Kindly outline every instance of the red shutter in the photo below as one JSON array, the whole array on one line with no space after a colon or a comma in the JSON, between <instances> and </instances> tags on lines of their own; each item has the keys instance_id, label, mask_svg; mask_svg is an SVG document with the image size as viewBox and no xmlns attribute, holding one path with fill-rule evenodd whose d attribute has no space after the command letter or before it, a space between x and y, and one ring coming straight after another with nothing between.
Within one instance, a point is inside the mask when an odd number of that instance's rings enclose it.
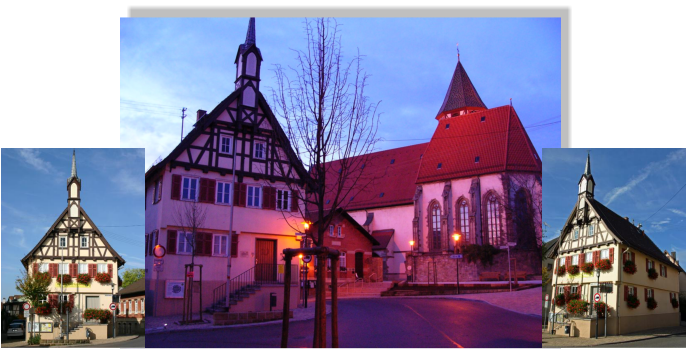
<instances>
[{"instance_id":1,"label":"red shutter","mask_svg":"<svg viewBox=\"0 0 697 349\"><path fill-rule=\"evenodd\" d=\"M176 250L177 244L177 231L173 230L168 230L167 233L168 233L167 248L170 254L176 254L177 252L177 248Z\"/></svg>"},{"instance_id":2,"label":"red shutter","mask_svg":"<svg viewBox=\"0 0 697 349\"><path fill-rule=\"evenodd\" d=\"M77 277L78 271L78 265L75 263L71 263L69 267L70 276L73 277Z\"/></svg>"},{"instance_id":3,"label":"red shutter","mask_svg":"<svg viewBox=\"0 0 697 349\"><path fill-rule=\"evenodd\" d=\"M205 234L198 231L195 235L195 255L203 255L204 253Z\"/></svg>"},{"instance_id":4,"label":"red shutter","mask_svg":"<svg viewBox=\"0 0 697 349\"><path fill-rule=\"evenodd\" d=\"M239 188L240 186L238 182L234 182L233 185L233 206L237 206L241 205L239 203Z\"/></svg>"},{"instance_id":5,"label":"red shutter","mask_svg":"<svg viewBox=\"0 0 697 349\"><path fill-rule=\"evenodd\" d=\"M204 178L200 178L200 189L199 202L210 203L215 203L215 186L216 182L213 180Z\"/></svg>"},{"instance_id":6,"label":"red shutter","mask_svg":"<svg viewBox=\"0 0 697 349\"><path fill-rule=\"evenodd\" d=\"M291 210L292 212L296 212L299 210L298 199L298 191L296 190L292 190L291 206Z\"/></svg>"},{"instance_id":7,"label":"red shutter","mask_svg":"<svg viewBox=\"0 0 697 349\"><path fill-rule=\"evenodd\" d=\"M610 248L609 255L610 263L613 264L614 264L614 248Z\"/></svg>"},{"instance_id":8,"label":"red shutter","mask_svg":"<svg viewBox=\"0 0 697 349\"><path fill-rule=\"evenodd\" d=\"M97 265L95 264L89 264L88 267L88 272L90 277L92 278L96 277L97 271Z\"/></svg>"},{"instance_id":9,"label":"red shutter","mask_svg":"<svg viewBox=\"0 0 697 349\"><path fill-rule=\"evenodd\" d=\"M50 275L52 278L57 277L58 277L58 264L56 263L51 263L50 265L49 272L50 270Z\"/></svg>"},{"instance_id":10,"label":"red shutter","mask_svg":"<svg viewBox=\"0 0 697 349\"><path fill-rule=\"evenodd\" d=\"M570 293L570 287L571 286L567 285L565 286L564 287L564 294L567 295Z\"/></svg>"},{"instance_id":11,"label":"red shutter","mask_svg":"<svg viewBox=\"0 0 697 349\"><path fill-rule=\"evenodd\" d=\"M594 264L598 262L599 256L599 252L601 251L593 251L593 262Z\"/></svg>"},{"instance_id":12,"label":"red shutter","mask_svg":"<svg viewBox=\"0 0 697 349\"><path fill-rule=\"evenodd\" d=\"M108 273L111 278L113 278L113 264L109 263L108 266Z\"/></svg>"},{"instance_id":13,"label":"red shutter","mask_svg":"<svg viewBox=\"0 0 697 349\"><path fill-rule=\"evenodd\" d=\"M243 183L240 183L239 188L239 206L244 207L248 206L247 205L247 184Z\"/></svg>"},{"instance_id":14,"label":"red shutter","mask_svg":"<svg viewBox=\"0 0 697 349\"><path fill-rule=\"evenodd\" d=\"M35 276L38 272L38 265L37 263L33 263L33 271L32 275Z\"/></svg>"},{"instance_id":15,"label":"red shutter","mask_svg":"<svg viewBox=\"0 0 697 349\"><path fill-rule=\"evenodd\" d=\"M624 301L627 301L628 296L629 292L629 289L627 285L625 285L624 288Z\"/></svg>"},{"instance_id":16,"label":"red shutter","mask_svg":"<svg viewBox=\"0 0 697 349\"><path fill-rule=\"evenodd\" d=\"M205 236L204 255L212 255L212 240L213 235L209 233L208 232Z\"/></svg>"},{"instance_id":17,"label":"red shutter","mask_svg":"<svg viewBox=\"0 0 697 349\"><path fill-rule=\"evenodd\" d=\"M237 257L238 255L238 236L234 231L231 237L230 256L233 257Z\"/></svg>"},{"instance_id":18,"label":"red shutter","mask_svg":"<svg viewBox=\"0 0 697 349\"><path fill-rule=\"evenodd\" d=\"M631 252L631 256L632 256L631 258L632 260L635 264L636 266L636 262L635 253L633 252Z\"/></svg>"},{"instance_id":19,"label":"red shutter","mask_svg":"<svg viewBox=\"0 0 697 349\"><path fill-rule=\"evenodd\" d=\"M262 208L265 209L272 209L271 204L272 202L271 193L274 189L273 187L267 186L263 186L262 189Z\"/></svg>"},{"instance_id":20,"label":"red shutter","mask_svg":"<svg viewBox=\"0 0 697 349\"><path fill-rule=\"evenodd\" d=\"M624 264L627 260L627 255L628 254L624 253L622 255L622 260L623 266Z\"/></svg>"},{"instance_id":21,"label":"red shutter","mask_svg":"<svg viewBox=\"0 0 697 349\"><path fill-rule=\"evenodd\" d=\"M648 273L649 267L649 261L647 257L646 262L646 270Z\"/></svg>"},{"instance_id":22,"label":"red shutter","mask_svg":"<svg viewBox=\"0 0 697 349\"><path fill-rule=\"evenodd\" d=\"M173 174L172 176L171 195L171 199L174 200L180 200L181 198L181 179L182 181L181 175Z\"/></svg>"},{"instance_id":23,"label":"red shutter","mask_svg":"<svg viewBox=\"0 0 697 349\"><path fill-rule=\"evenodd\" d=\"M649 300L648 299L648 288L644 288L645 292L644 291L645 295L645 301Z\"/></svg>"},{"instance_id":24,"label":"red shutter","mask_svg":"<svg viewBox=\"0 0 697 349\"><path fill-rule=\"evenodd\" d=\"M567 255L565 264L567 267L571 265L571 256L568 256Z\"/></svg>"},{"instance_id":25,"label":"red shutter","mask_svg":"<svg viewBox=\"0 0 697 349\"><path fill-rule=\"evenodd\" d=\"M49 297L49 302L52 303L57 303L58 301L58 295L56 294L50 294Z\"/></svg>"}]
</instances>

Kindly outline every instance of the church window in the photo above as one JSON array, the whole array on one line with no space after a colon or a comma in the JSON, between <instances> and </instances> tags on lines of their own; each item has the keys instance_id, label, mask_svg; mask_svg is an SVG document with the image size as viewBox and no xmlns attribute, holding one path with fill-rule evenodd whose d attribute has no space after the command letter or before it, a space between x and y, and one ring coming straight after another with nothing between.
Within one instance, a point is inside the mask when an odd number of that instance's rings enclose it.
<instances>
[{"instance_id":1,"label":"church window","mask_svg":"<svg viewBox=\"0 0 697 349\"><path fill-rule=\"evenodd\" d=\"M464 238L464 241L469 242L470 240L469 231L470 233L469 220L469 211L467 201L463 199L458 206L458 229L462 234Z\"/></svg>"},{"instance_id":2,"label":"church window","mask_svg":"<svg viewBox=\"0 0 697 349\"><path fill-rule=\"evenodd\" d=\"M227 235L221 234L214 234L213 237L213 248L212 255L217 256L227 256Z\"/></svg>"},{"instance_id":3,"label":"church window","mask_svg":"<svg viewBox=\"0 0 697 349\"><path fill-rule=\"evenodd\" d=\"M225 182L217 182L216 199L216 203L221 204L230 204L231 183Z\"/></svg>"},{"instance_id":4,"label":"church window","mask_svg":"<svg viewBox=\"0 0 697 349\"><path fill-rule=\"evenodd\" d=\"M266 147L265 143L259 142L255 142L254 145L254 158L259 159L265 159L266 157Z\"/></svg>"},{"instance_id":5,"label":"church window","mask_svg":"<svg viewBox=\"0 0 697 349\"><path fill-rule=\"evenodd\" d=\"M232 138L228 136L221 136L220 152L223 153L227 154L231 154L231 142Z\"/></svg>"},{"instance_id":6,"label":"church window","mask_svg":"<svg viewBox=\"0 0 697 349\"><path fill-rule=\"evenodd\" d=\"M501 231L500 227L501 221L499 209L499 204L494 194L490 196L487 203L488 237L488 241L491 245L496 246L501 245Z\"/></svg>"},{"instance_id":7,"label":"church window","mask_svg":"<svg viewBox=\"0 0 697 349\"><path fill-rule=\"evenodd\" d=\"M276 200L277 206L277 210L288 211L290 211L291 207L291 192L288 190L277 190L277 196Z\"/></svg>"},{"instance_id":8,"label":"church window","mask_svg":"<svg viewBox=\"0 0 697 349\"><path fill-rule=\"evenodd\" d=\"M67 237L65 236L60 236L59 239L59 247L62 248L66 248L67 246Z\"/></svg>"},{"instance_id":9,"label":"church window","mask_svg":"<svg viewBox=\"0 0 697 349\"><path fill-rule=\"evenodd\" d=\"M442 165L442 163L438 163L437 168L437 169L441 169Z\"/></svg>"},{"instance_id":10,"label":"church window","mask_svg":"<svg viewBox=\"0 0 697 349\"><path fill-rule=\"evenodd\" d=\"M593 236L594 234L594 225L590 224L592 225L589 225L588 230L589 228L588 232L588 236Z\"/></svg>"},{"instance_id":11,"label":"church window","mask_svg":"<svg viewBox=\"0 0 697 349\"><path fill-rule=\"evenodd\" d=\"M485 116L482 116L480 120L480 122L484 122L485 120Z\"/></svg>"},{"instance_id":12,"label":"church window","mask_svg":"<svg viewBox=\"0 0 697 349\"><path fill-rule=\"evenodd\" d=\"M42 273L47 272L48 272L48 264L44 263L40 263L39 266L38 271Z\"/></svg>"},{"instance_id":13,"label":"church window","mask_svg":"<svg viewBox=\"0 0 697 349\"><path fill-rule=\"evenodd\" d=\"M478 156L476 156L474 161L475 163L479 163L479 161L480 157Z\"/></svg>"},{"instance_id":14,"label":"church window","mask_svg":"<svg viewBox=\"0 0 697 349\"><path fill-rule=\"evenodd\" d=\"M262 191L260 186L248 186L247 189L247 207L250 207L261 208L261 191Z\"/></svg>"},{"instance_id":15,"label":"church window","mask_svg":"<svg viewBox=\"0 0 697 349\"><path fill-rule=\"evenodd\" d=\"M88 274L88 264L84 263L80 263L78 266L78 274Z\"/></svg>"},{"instance_id":16,"label":"church window","mask_svg":"<svg viewBox=\"0 0 697 349\"><path fill-rule=\"evenodd\" d=\"M192 243L193 238L192 233L188 232L183 232L178 232L177 254L192 254Z\"/></svg>"},{"instance_id":17,"label":"church window","mask_svg":"<svg viewBox=\"0 0 697 349\"><path fill-rule=\"evenodd\" d=\"M182 200L188 200L195 201L197 200L197 196L198 178L183 177L182 184Z\"/></svg>"},{"instance_id":18,"label":"church window","mask_svg":"<svg viewBox=\"0 0 697 349\"><path fill-rule=\"evenodd\" d=\"M89 244L88 243L88 236L84 235L80 236L80 248L88 248Z\"/></svg>"},{"instance_id":19,"label":"church window","mask_svg":"<svg viewBox=\"0 0 697 349\"><path fill-rule=\"evenodd\" d=\"M431 250L437 251L441 249L441 209L438 203L434 202L431 207L430 211L430 215L429 224L430 222Z\"/></svg>"}]
</instances>

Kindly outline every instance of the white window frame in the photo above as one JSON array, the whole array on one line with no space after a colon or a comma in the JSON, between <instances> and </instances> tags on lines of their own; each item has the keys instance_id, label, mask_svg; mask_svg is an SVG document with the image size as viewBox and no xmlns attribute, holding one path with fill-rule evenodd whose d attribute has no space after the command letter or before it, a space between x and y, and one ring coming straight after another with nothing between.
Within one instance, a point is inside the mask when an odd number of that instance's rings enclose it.
<instances>
[{"instance_id":1,"label":"white window frame","mask_svg":"<svg viewBox=\"0 0 697 349\"><path fill-rule=\"evenodd\" d=\"M341 225L337 225L337 237L342 238L343 236L342 231L342 227Z\"/></svg>"},{"instance_id":2,"label":"white window frame","mask_svg":"<svg viewBox=\"0 0 697 349\"><path fill-rule=\"evenodd\" d=\"M578 294L578 286L576 285L572 285L570 288L570 293L572 294L574 293ZM575 289L575 292L574 291Z\"/></svg>"},{"instance_id":3,"label":"white window frame","mask_svg":"<svg viewBox=\"0 0 697 349\"><path fill-rule=\"evenodd\" d=\"M577 240L579 237L579 228L577 227L575 227L574 230L573 240Z\"/></svg>"},{"instance_id":4,"label":"white window frame","mask_svg":"<svg viewBox=\"0 0 697 349\"><path fill-rule=\"evenodd\" d=\"M178 231L177 236L177 249L176 254L182 254L189 255L193 253L193 248L191 243L190 243L193 236L192 232ZM181 250L181 245L183 242L183 250ZM183 241L181 240L183 236Z\"/></svg>"},{"instance_id":5,"label":"white window frame","mask_svg":"<svg viewBox=\"0 0 697 349\"><path fill-rule=\"evenodd\" d=\"M140 301L141 304L140 311L141 314L144 314L144 303L145 299L143 298L141 298Z\"/></svg>"},{"instance_id":6,"label":"white window frame","mask_svg":"<svg viewBox=\"0 0 697 349\"><path fill-rule=\"evenodd\" d=\"M292 194L290 190L281 189L277 189L276 192L276 209L282 211L291 211L291 200Z\"/></svg>"},{"instance_id":7,"label":"white window frame","mask_svg":"<svg viewBox=\"0 0 697 349\"><path fill-rule=\"evenodd\" d=\"M262 208L262 200L263 202L262 195L263 191L261 186L248 185L247 188L246 203L246 207L258 208ZM255 206L255 199L258 202Z\"/></svg>"},{"instance_id":8,"label":"white window frame","mask_svg":"<svg viewBox=\"0 0 697 349\"><path fill-rule=\"evenodd\" d=\"M334 234L334 225L330 225L329 228L329 236L332 236L333 238Z\"/></svg>"},{"instance_id":9,"label":"white window frame","mask_svg":"<svg viewBox=\"0 0 697 349\"><path fill-rule=\"evenodd\" d=\"M106 263L98 263L97 266L97 273L108 273L108 264Z\"/></svg>"},{"instance_id":10,"label":"white window frame","mask_svg":"<svg viewBox=\"0 0 697 349\"><path fill-rule=\"evenodd\" d=\"M648 260L649 269L650 269L654 268L655 269L654 261L652 260Z\"/></svg>"},{"instance_id":11,"label":"white window frame","mask_svg":"<svg viewBox=\"0 0 697 349\"><path fill-rule=\"evenodd\" d=\"M40 263L38 267L38 272L45 273L43 272L48 272L49 269L49 265L46 263Z\"/></svg>"},{"instance_id":12,"label":"white window frame","mask_svg":"<svg viewBox=\"0 0 697 349\"><path fill-rule=\"evenodd\" d=\"M632 253L630 252L626 252L627 258L626 260L628 261L632 261L635 262L632 258Z\"/></svg>"},{"instance_id":13,"label":"white window frame","mask_svg":"<svg viewBox=\"0 0 697 349\"><path fill-rule=\"evenodd\" d=\"M86 235L81 235L79 236L80 240L80 248L89 248L89 237ZM83 243L84 241L84 245Z\"/></svg>"},{"instance_id":14,"label":"white window frame","mask_svg":"<svg viewBox=\"0 0 697 349\"><path fill-rule=\"evenodd\" d=\"M647 294L648 292L648 298L654 298L655 300L654 294L654 290L652 289L648 289Z\"/></svg>"},{"instance_id":15,"label":"white window frame","mask_svg":"<svg viewBox=\"0 0 697 349\"><path fill-rule=\"evenodd\" d=\"M588 236L594 236L594 226L592 223L590 226L589 224L588 231Z\"/></svg>"},{"instance_id":16,"label":"white window frame","mask_svg":"<svg viewBox=\"0 0 697 349\"><path fill-rule=\"evenodd\" d=\"M195 177L182 176L181 193L181 200L188 201L198 201L199 188L200 180L199 178ZM192 189L191 182L195 180L195 188L193 188ZM185 183L186 185L188 179L189 186L185 188ZM185 190L187 191L187 195L185 197ZM191 190L193 189L193 196Z\"/></svg>"},{"instance_id":17,"label":"white window frame","mask_svg":"<svg viewBox=\"0 0 697 349\"><path fill-rule=\"evenodd\" d=\"M231 154L232 152L232 137L230 136L221 136L220 144L220 148L219 152L222 153L227 154Z\"/></svg>"},{"instance_id":18,"label":"white window frame","mask_svg":"<svg viewBox=\"0 0 697 349\"><path fill-rule=\"evenodd\" d=\"M565 259L565 257L561 257L560 256L558 265L560 266L564 266L565 264L566 257Z\"/></svg>"},{"instance_id":19,"label":"white window frame","mask_svg":"<svg viewBox=\"0 0 697 349\"><path fill-rule=\"evenodd\" d=\"M339 261L340 262L339 267L342 268L346 268L346 252L340 252Z\"/></svg>"},{"instance_id":20,"label":"white window frame","mask_svg":"<svg viewBox=\"0 0 697 349\"><path fill-rule=\"evenodd\" d=\"M59 263L58 266L59 264L58 274L60 274L69 275L70 273L69 266L71 265L68 263Z\"/></svg>"},{"instance_id":21,"label":"white window frame","mask_svg":"<svg viewBox=\"0 0 697 349\"><path fill-rule=\"evenodd\" d=\"M591 253L586 253L585 256L585 263L592 263L593 259L593 254Z\"/></svg>"},{"instance_id":22,"label":"white window frame","mask_svg":"<svg viewBox=\"0 0 697 349\"><path fill-rule=\"evenodd\" d=\"M59 236L59 248L67 248L67 236Z\"/></svg>"},{"instance_id":23,"label":"white window frame","mask_svg":"<svg viewBox=\"0 0 697 349\"><path fill-rule=\"evenodd\" d=\"M216 181L216 204L218 204L229 205L231 200L232 184L233 183L227 182ZM226 188L227 186L227 197L225 194ZM222 188L222 193L221 191Z\"/></svg>"},{"instance_id":24,"label":"white window frame","mask_svg":"<svg viewBox=\"0 0 697 349\"><path fill-rule=\"evenodd\" d=\"M153 205L158 203L160 201L158 200L160 189L161 191L161 181L159 178L154 184L153 192L153 196L152 203Z\"/></svg>"},{"instance_id":25,"label":"white window frame","mask_svg":"<svg viewBox=\"0 0 697 349\"><path fill-rule=\"evenodd\" d=\"M79 263L78 266L78 274L89 274L89 271L88 264L84 263Z\"/></svg>"},{"instance_id":26,"label":"white window frame","mask_svg":"<svg viewBox=\"0 0 697 349\"><path fill-rule=\"evenodd\" d=\"M574 265L578 266L579 264L579 255L574 255L573 257L572 255L572 260L571 264Z\"/></svg>"},{"instance_id":27,"label":"white window frame","mask_svg":"<svg viewBox=\"0 0 697 349\"><path fill-rule=\"evenodd\" d=\"M227 256L227 246L229 245L228 240L227 242L228 236L225 234L214 234L213 237L212 255L215 256Z\"/></svg>"},{"instance_id":28,"label":"white window frame","mask_svg":"<svg viewBox=\"0 0 697 349\"><path fill-rule=\"evenodd\" d=\"M254 141L253 158L256 159L266 159L266 143L262 141ZM261 154L259 154L259 153L261 149Z\"/></svg>"},{"instance_id":29,"label":"white window frame","mask_svg":"<svg viewBox=\"0 0 697 349\"><path fill-rule=\"evenodd\" d=\"M600 253L600 259L609 259L609 249L602 249Z\"/></svg>"},{"instance_id":30,"label":"white window frame","mask_svg":"<svg viewBox=\"0 0 697 349\"><path fill-rule=\"evenodd\" d=\"M634 288L633 286L630 286L628 287L629 295L634 295Z\"/></svg>"}]
</instances>

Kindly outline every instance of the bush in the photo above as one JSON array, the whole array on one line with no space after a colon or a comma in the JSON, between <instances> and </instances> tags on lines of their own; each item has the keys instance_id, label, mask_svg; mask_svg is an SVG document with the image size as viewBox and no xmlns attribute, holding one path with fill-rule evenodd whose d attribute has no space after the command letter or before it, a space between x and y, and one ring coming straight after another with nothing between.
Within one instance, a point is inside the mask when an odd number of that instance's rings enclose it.
<instances>
[{"instance_id":1,"label":"bush","mask_svg":"<svg viewBox=\"0 0 697 349\"><path fill-rule=\"evenodd\" d=\"M41 280L48 281L50 284L51 277L48 272L40 272L36 274L35 278L39 280Z\"/></svg>"},{"instance_id":2,"label":"bush","mask_svg":"<svg viewBox=\"0 0 697 349\"><path fill-rule=\"evenodd\" d=\"M627 273L631 274L635 274L637 270L636 265L633 261L629 260L624 263L624 267L623 270Z\"/></svg>"},{"instance_id":3,"label":"bush","mask_svg":"<svg viewBox=\"0 0 697 349\"><path fill-rule=\"evenodd\" d=\"M555 297L555 304L560 307L565 305L566 303L566 298L564 294L557 294Z\"/></svg>"},{"instance_id":4,"label":"bush","mask_svg":"<svg viewBox=\"0 0 697 349\"><path fill-rule=\"evenodd\" d=\"M679 307L679 303L677 299L673 298L675 299L671 299L671 304L673 308L677 308Z\"/></svg>"},{"instance_id":5,"label":"bush","mask_svg":"<svg viewBox=\"0 0 697 349\"><path fill-rule=\"evenodd\" d=\"M49 303L41 303L40 305L35 308L35 313L39 315L47 315L51 314L51 309L52 309Z\"/></svg>"},{"instance_id":6,"label":"bush","mask_svg":"<svg viewBox=\"0 0 697 349\"><path fill-rule=\"evenodd\" d=\"M473 244L469 244L463 251L463 255L467 255L467 260L471 263L479 261L482 264L487 265L493 265L494 256L501 252L500 250L489 244L481 245Z\"/></svg>"},{"instance_id":7,"label":"bush","mask_svg":"<svg viewBox=\"0 0 697 349\"><path fill-rule=\"evenodd\" d=\"M610 270L611 268L612 267L609 259L599 259L595 264L595 268L601 270Z\"/></svg>"},{"instance_id":8,"label":"bush","mask_svg":"<svg viewBox=\"0 0 697 349\"><path fill-rule=\"evenodd\" d=\"M648 271L648 275L650 279L654 280L657 279L658 275L657 271L653 268L650 268Z\"/></svg>"},{"instance_id":9,"label":"bush","mask_svg":"<svg viewBox=\"0 0 697 349\"><path fill-rule=\"evenodd\" d=\"M586 312L588 311L588 302L578 299L574 299L567 303L566 310L570 313L576 315L581 315Z\"/></svg>"},{"instance_id":10,"label":"bush","mask_svg":"<svg viewBox=\"0 0 697 349\"><path fill-rule=\"evenodd\" d=\"M578 293L569 293L565 295L567 305L570 301L575 300L580 300L581 297L580 296Z\"/></svg>"},{"instance_id":11,"label":"bush","mask_svg":"<svg viewBox=\"0 0 697 349\"><path fill-rule=\"evenodd\" d=\"M86 309L83 314L83 317L87 320L102 320L106 321L112 317L111 311L104 309Z\"/></svg>"},{"instance_id":12,"label":"bush","mask_svg":"<svg viewBox=\"0 0 697 349\"><path fill-rule=\"evenodd\" d=\"M594 269L594 264L592 263L584 263L583 265L582 263L581 270L585 273L591 273Z\"/></svg>"},{"instance_id":13,"label":"bush","mask_svg":"<svg viewBox=\"0 0 697 349\"><path fill-rule=\"evenodd\" d=\"M640 305L640 301L638 299L635 295L628 295L627 300L627 306L630 308L636 308Z\"/></svg>"},{"instance_id":14,"label":"bush","mask_svg":"<svg viewBox=\"0 0 697 349\"><path fill-rule=\"evenodd\" d=\"M81 284L85 285L89 284L91 278L90 278L89 274L79 274L77 278L77 282Z\"/></svg>"},{"instance_id":15,"label":"bush","mask_svg":"<svg viewBox=\"0 0 697 349\"><path fill-rule=\"evenodd\" d=\"M655 309L657 307L657 303L654 298L648 298L647 301L647 308L651 310Z\"/></svg>"},{"instance_id":16,"label":"bush","mask_svg":"<svg viewBox=\"0 0 697 349\"><path fill-rule=\"evenodd\" d=\"M557 267L557 273L559 276L563 276L566 272L566 267L563 265Z\"/></svg>"},{"instance_id":17,"label":"bush","mask_svg":"<svg viewBox=\"0 0 697 349\"><path fill-rule=\"evenodd\" d=\"M575 265L571 265L567 268L567 272L571 275L578 275L579 273L579 267Z\"/></svg>"},{"instance_id":18,"label":"bush","mask_svg":"<svg viewBox=\"0 0 697 349\"><path fill-rule=\"evenodd\" d=\"M605 316L606 306L607 308L607 312L609 316L610 312L610 307L605 304L607 303L601 302L597 302L593 304L594 308L598 314L599 318L604 318Z\"/></svg>"},{"instance_id":19,"label":"bush","mask_svg":"<svg viewBox=\"0 0 697 349\"><path fill-rule=\"evenodd\" d=\"M27 341L28 344L31 345L36 345L40 344L41 339L41 335L40 334L36 334L38 335L35 335L28 340Z\"/></svg>"},{"instance_id":20,"label":"bush","mask_svg":"<svg viewBox=\"0 0 697 349\"><path fill-rule=\"evenodd\" d=\"M98 273L95 278L95 280L101 283L108 283L112 281L111 278L108 273Z\"/></svg>"}]
</instances>

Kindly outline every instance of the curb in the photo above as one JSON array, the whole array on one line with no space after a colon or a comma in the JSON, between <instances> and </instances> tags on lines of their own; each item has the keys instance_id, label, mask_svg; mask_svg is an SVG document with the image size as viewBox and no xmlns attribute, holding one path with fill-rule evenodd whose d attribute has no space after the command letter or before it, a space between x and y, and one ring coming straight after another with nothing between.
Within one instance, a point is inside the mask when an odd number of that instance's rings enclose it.
<instances>
[{"instance_id":1,"label":"curb","mask_svg":"<svg viewBox=\"0 0 697 349\"><path fill-rule=\"evenodd\" d=\"M108 344L117 343L121 343L136 339L141 337L141 335L135 335L137 336L129 339L127 339L121 340L103 343L97 343L96 345ZM91 342L92 343L86 344L69 345L63 346L57 346L60 347L79 347L87 345L95 345L95 344ZM119 346L115 346L113 347L117 347Z\"/></svg>"},{"instance_id":2,"label":"curb","mask_svg":"<svg viewBox=\"0 0 697 349\"><path fill-rule=\"evenodd\" d=\"M634 339L625 341L606 343L590 346L593 347L608 344L618 344L635 342L659 338L671 337L672 336L686 334L686 332L681 332L683 333L666 334L658 335L653 335L652 337L639 339Z\"/></svg>"},{"instance_id":3,"label":"curb","mask_svg":"<svg viewBox=\"0 0 697 349\"><path fill-rule=\"evenodd\" d=\"M437 295L430 296L398 296L382 297L383 299L398 298L420 298L443 299L448 299L465 301L480 302L485 303L503 310L523 315L542 318L542 314L536 314L526 313L506 308L489 302L484 300L466 298L454 297L441 296Z\"/></svg>"}]
</instances>

